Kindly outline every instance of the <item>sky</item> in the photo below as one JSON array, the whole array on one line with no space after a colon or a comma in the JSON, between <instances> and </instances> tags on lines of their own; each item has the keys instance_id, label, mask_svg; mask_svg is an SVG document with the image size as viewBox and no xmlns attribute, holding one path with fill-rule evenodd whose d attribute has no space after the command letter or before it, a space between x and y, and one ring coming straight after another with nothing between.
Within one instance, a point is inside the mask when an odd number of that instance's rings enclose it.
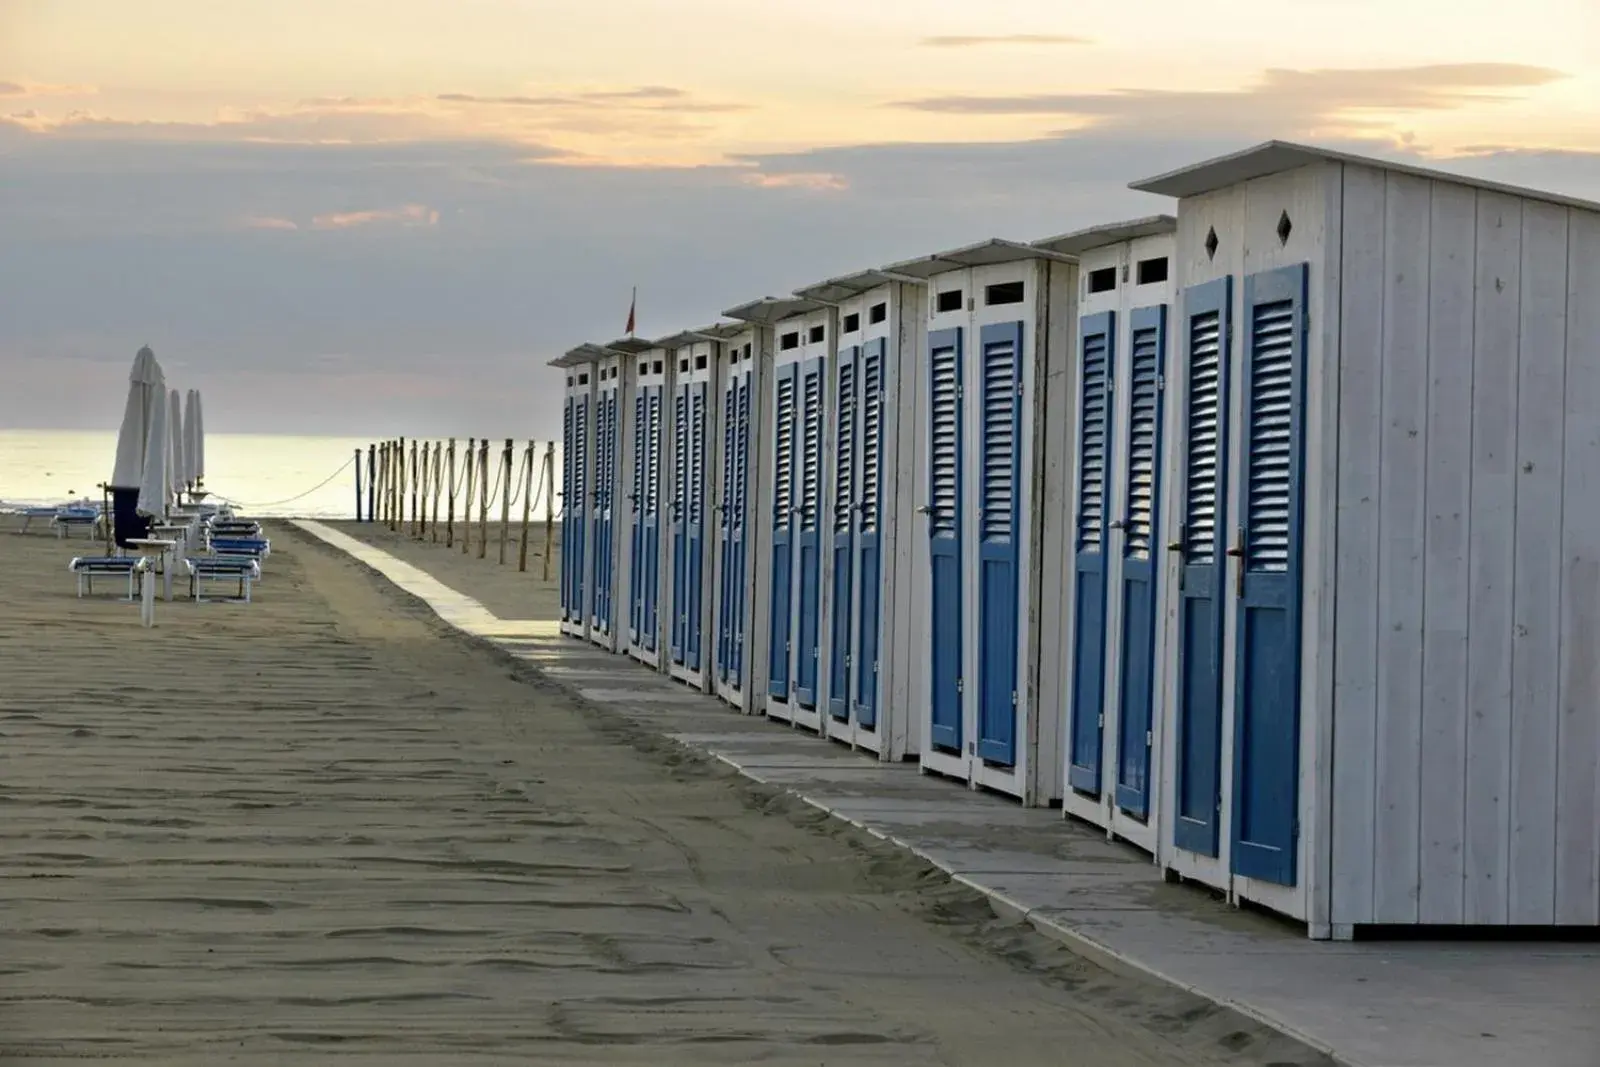
<instances>
[{"instance_id":1,"label":"sky","mask_svg":"<svg viewBox=\"0 0 1600 1067\"><path fill-rule=\"evenodd\" d=\"M209 431L550 438L559 428L560 378L545 363L576 343L621 335L635 285L640 335L657 336L714 322L723 309L839 274L996 236L1024 240L1172 208L1171 201L1127 190L1128 182L1270 138L1310 141L1600 200L1600 3L1584 0L1277 0L1082 5L1050 0L265 0L0 0L0 428L116 429L134 351L149 343L175 386L205 390Z\"/></svg>"}]
</instances>

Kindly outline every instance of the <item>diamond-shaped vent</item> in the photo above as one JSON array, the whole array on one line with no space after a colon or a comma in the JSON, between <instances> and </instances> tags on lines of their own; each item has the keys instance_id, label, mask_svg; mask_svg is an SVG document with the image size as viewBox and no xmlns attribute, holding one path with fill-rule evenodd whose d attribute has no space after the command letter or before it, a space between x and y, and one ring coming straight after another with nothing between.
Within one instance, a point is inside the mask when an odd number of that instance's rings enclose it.
<instances>
[{"instance_id":1,"label":"diamond-shaped vent","mask_svg":"<svg viewBox=\"0 0 1600 1067\"><path fill-rule=\"evenodd\" d=\"M1204 243L1204 246L1209 259L1214 259L1219 244L1219 240L1213 226L1209 231Z\"/></svg>"},{"instance_id":2,"label":"diamond-shaped vent","mask_svg":"<svg viewBox=\"0 0 1600 1067\"><path fill-rule=\"evenodd\" d=\"M1292 223L1285 209L1281 214L1276 228L1276 232L1280 240L1280 244L1286 245L1288 239L1292 231Z\"/></svg>"}]
</instances>

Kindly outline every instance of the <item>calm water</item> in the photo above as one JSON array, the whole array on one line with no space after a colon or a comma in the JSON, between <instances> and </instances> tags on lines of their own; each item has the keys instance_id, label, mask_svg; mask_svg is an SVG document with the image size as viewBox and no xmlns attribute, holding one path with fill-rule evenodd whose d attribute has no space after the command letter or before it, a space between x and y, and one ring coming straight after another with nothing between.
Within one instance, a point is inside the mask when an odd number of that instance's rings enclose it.
<instances>
[{"instance_id":1,"label":"calm water","mask_svg":"<svg viewBox=\"0 0 1600 1067\"><path fill-rule=\"evenodd\" d=\"M349 464L358 445L364 448L369 441L340 438L208 434L206 488L257 515L326 518L353 518L355 502L355 471ZM0 431L0 500L8 504L52 504L86 496L99 500L97 485L109 478L115 455L115 433Z\"/></svg>"}]
</instances>

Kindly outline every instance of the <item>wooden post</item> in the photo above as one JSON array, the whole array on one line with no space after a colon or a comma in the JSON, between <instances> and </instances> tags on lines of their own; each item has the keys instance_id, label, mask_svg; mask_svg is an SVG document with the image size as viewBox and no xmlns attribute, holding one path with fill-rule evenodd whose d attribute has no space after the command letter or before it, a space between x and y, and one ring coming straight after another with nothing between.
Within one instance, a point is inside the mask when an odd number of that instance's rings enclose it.
<instances>
[{"instance_id":1,"label":"wooden post","mask_svg":"<svg viewBox=\"0 0 1600 1067\"><path fill-rule=\"evenodd\" d=\"M355 520L358 524L362 522L363 490L361 461L364 451L358 446L355 450Z\"/></svg>"},{"instance_id":2,"label":"wooden post","mask_svg":"<svg viewBox=\"0 0 1600 1067\"><path fill-rule=\"evenodd\" d=\"M377 496L376 488L376 444L369 444L367 457L368 473L367 481L368 485L367 518L369 524L376 519L374 513Z\"/></svg>"},{"instance_id":3,"label":"wooden post","mask_svg":"<svg viewBox=\"0 0 1600 1067\"><path fill-rule=\"evenodd\" d=\"M400 438L398 442L396 470L397 470L397 495L394 522L392 528L395 532L401 532L404 526L405 516L406 470L406 443L404 438Z\"/></svg>"},{"instance_id":4,"label":"wooden post","mask_svg":"<svg viewBox=\"0 0 1600 1067\"><path fill-rule=\"evenodd\" d=\"M546 504L545 523L545 536L546 540L543 563L543 581L550 581L550 561L553 550L554 488L554 442L547 442L545 461L544 483L546 487L545 500Z\"/></svg>"},{"instance_id":5,"label":"wooden post","mask_svg":"<svg viewBox=\"0 0 1600 1067\"><path fill-rule=\"evenodd\" d=\"M414 538L417 534L418 508L418 442L414 439L410 442L409 457L409 478L408 485L410 497L410 516L408 528L409 534Z\"/></svg>"},{"instance_id":6,"label":"wooden post","mask_svg":"<svg viewBox=\"0 0 1600 1067\"><path fill-rule=\"evenodd\" d=\"M512 491L511 483L515 475L513 467L514 444L513 439L506 439L504 448L502 465L504 473L504 485L502 495L502 508L499 544L499 565L505 565L509 531L509 521Z\"/></svg>"},{"instance_id":7,"label":"wooden post","mask_svg":"<svg viewBox=\"0 0 1600 1067\"><path fill-rule=\"evenodd\" d=\"M470 548L472 521L471 517L476 468L476 439L470 437L465 456L466 476L465 495L463 509L463 554L467 554Z\"/></svg>"},{"instance_id":8,"label":"wooden post","mask_svg":"<svg viewBox=\"0 0 1600 1067\"><path fill-rule=\"evenodd\" d=\"M523 490L524 507L522 518L519 554L519 572L526 572L527 566L529 523L531 512L533 482L534 442L530 439L527 445L524 456L526 472Z\"/></svg>"},{"instance_id":9,"label":"wooden post","mask_svg":"<svg viewBox=\"0 0 1600 1067\"><path fill-rule=\"evenodd\" d=\"M478 558L485 559L487 548L487 525L489 486L487 479L489 455L489 445L486 438L480 442L479 464L480 476L480 510L479 514L480 534Z\"/></svg>"},{"instance_id":10,"label":"wooden post","mask_svg":"<svg viewBox=\"0 0 1600 1067\"><path fill-rule=\"evenodd\" d=\"M432 543L438 543L438 530L439 504L441 489L440 477L441 473L443 442L435 442L432 454L431 482L432 488L432 509L430 527Z\"/></svg>"},{"instance_id":11,"label":"wooden post","mask_svg":"<svg viewBox=\"0 0 1600 1067\"><path fill-rule=\"evenodd\" d=\"M380 444L379 458L380 462L380 473L382 485L380 495L380 512L379 519L380 523L387 523L390 503L389 496L390 489L389 482L390 478L389 463L389 444L386 440Z\"/></svg>"},{"instance_id":12,"label":"wooden post","mask_svg":"<svg viewBox=\"0 0 1600 1067\"><path fill-rule=\"evenodd\" d=\"M426 536L427 528L428 496L431 483L429 466L431 442L423 442L421 453L420 478L421 493L420 510L418 529L419 538Z\"/></svg>"},{"instance_id":13,"label":"wooden post","mask_svg":"<svg viewBox=\"0 0 1600 1067\"><path fill-rule=\"evenodd\" d=\"M454 527L457 485L456 478L456 441L453 437L449 441L447 457L447 474L449 487L448 498L446 541L447 548L453 548Z\"/></svg>"}]
</instances>

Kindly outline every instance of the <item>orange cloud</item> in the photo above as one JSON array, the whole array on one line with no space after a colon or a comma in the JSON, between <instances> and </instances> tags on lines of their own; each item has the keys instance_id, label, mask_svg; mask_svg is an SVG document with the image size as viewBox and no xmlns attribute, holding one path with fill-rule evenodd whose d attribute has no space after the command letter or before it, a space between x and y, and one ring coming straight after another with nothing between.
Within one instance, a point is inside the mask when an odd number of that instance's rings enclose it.
<instances>
[{"instance_id":1,"label":"orange cloud","mask_svg":"<svg viewBox=\"0 0 1600 1067\"><path fill-rule=\"evenodd\" d=\"M1024 34L1002 35L962 35L936 36L925 38L920 42L924 47L957 48L977 47L991 45L1047 45L1051 46L1072 45L1088 45L1094 43L1088 38L1073 35L1033 34Z\"/></svg>"},{"instance_id":2,"label":"orange cloud","mask_svg":"<svg viewBox=\"0 0 1600 1067\"><path fill-rule=\"evenodd\" d=\"M435 227L440 219L438 211L421 204L409 204L399 208L321 214L314 217L311 224L313 230L346 229L370 225L393 224L409 227Z\"/></svg>"},{"instance_id":3,"label":"orange cloud","mask_svg":"<svg viewBox=\"0 0 1600 1067\"><path fill-rule=\"evenodd\" d=\"M98 91L97 87L89 85L53 84L33 82L25 80L0 80L0 98L20 98L50 96L80 96L95 95Z\"/></svg>"},{"instance_id":4,"label":"orange cloud","mask_svg":"<svg viewBox=\"0 0 1600 1067\"><path fill-rule=\"evenodd\" d=\"M273 230L298 230L299 226L291 220L277 217L263 216L247 216L240 220L242 225L250 229Z\"/></svg>"},{"instance_id":5,"label":"orange cloud","mask_svg":"<svg viewBox=\"0 0 1600 1067\"><path fill-rule=\"evenodd\" d=\"M839 175L823 172L796 172L776 174L752 173L741 176L741 181L759 188L782 189L802 189L812 191L843 191L849 188L848 182Z\"/></svg>"}]
</instances>

